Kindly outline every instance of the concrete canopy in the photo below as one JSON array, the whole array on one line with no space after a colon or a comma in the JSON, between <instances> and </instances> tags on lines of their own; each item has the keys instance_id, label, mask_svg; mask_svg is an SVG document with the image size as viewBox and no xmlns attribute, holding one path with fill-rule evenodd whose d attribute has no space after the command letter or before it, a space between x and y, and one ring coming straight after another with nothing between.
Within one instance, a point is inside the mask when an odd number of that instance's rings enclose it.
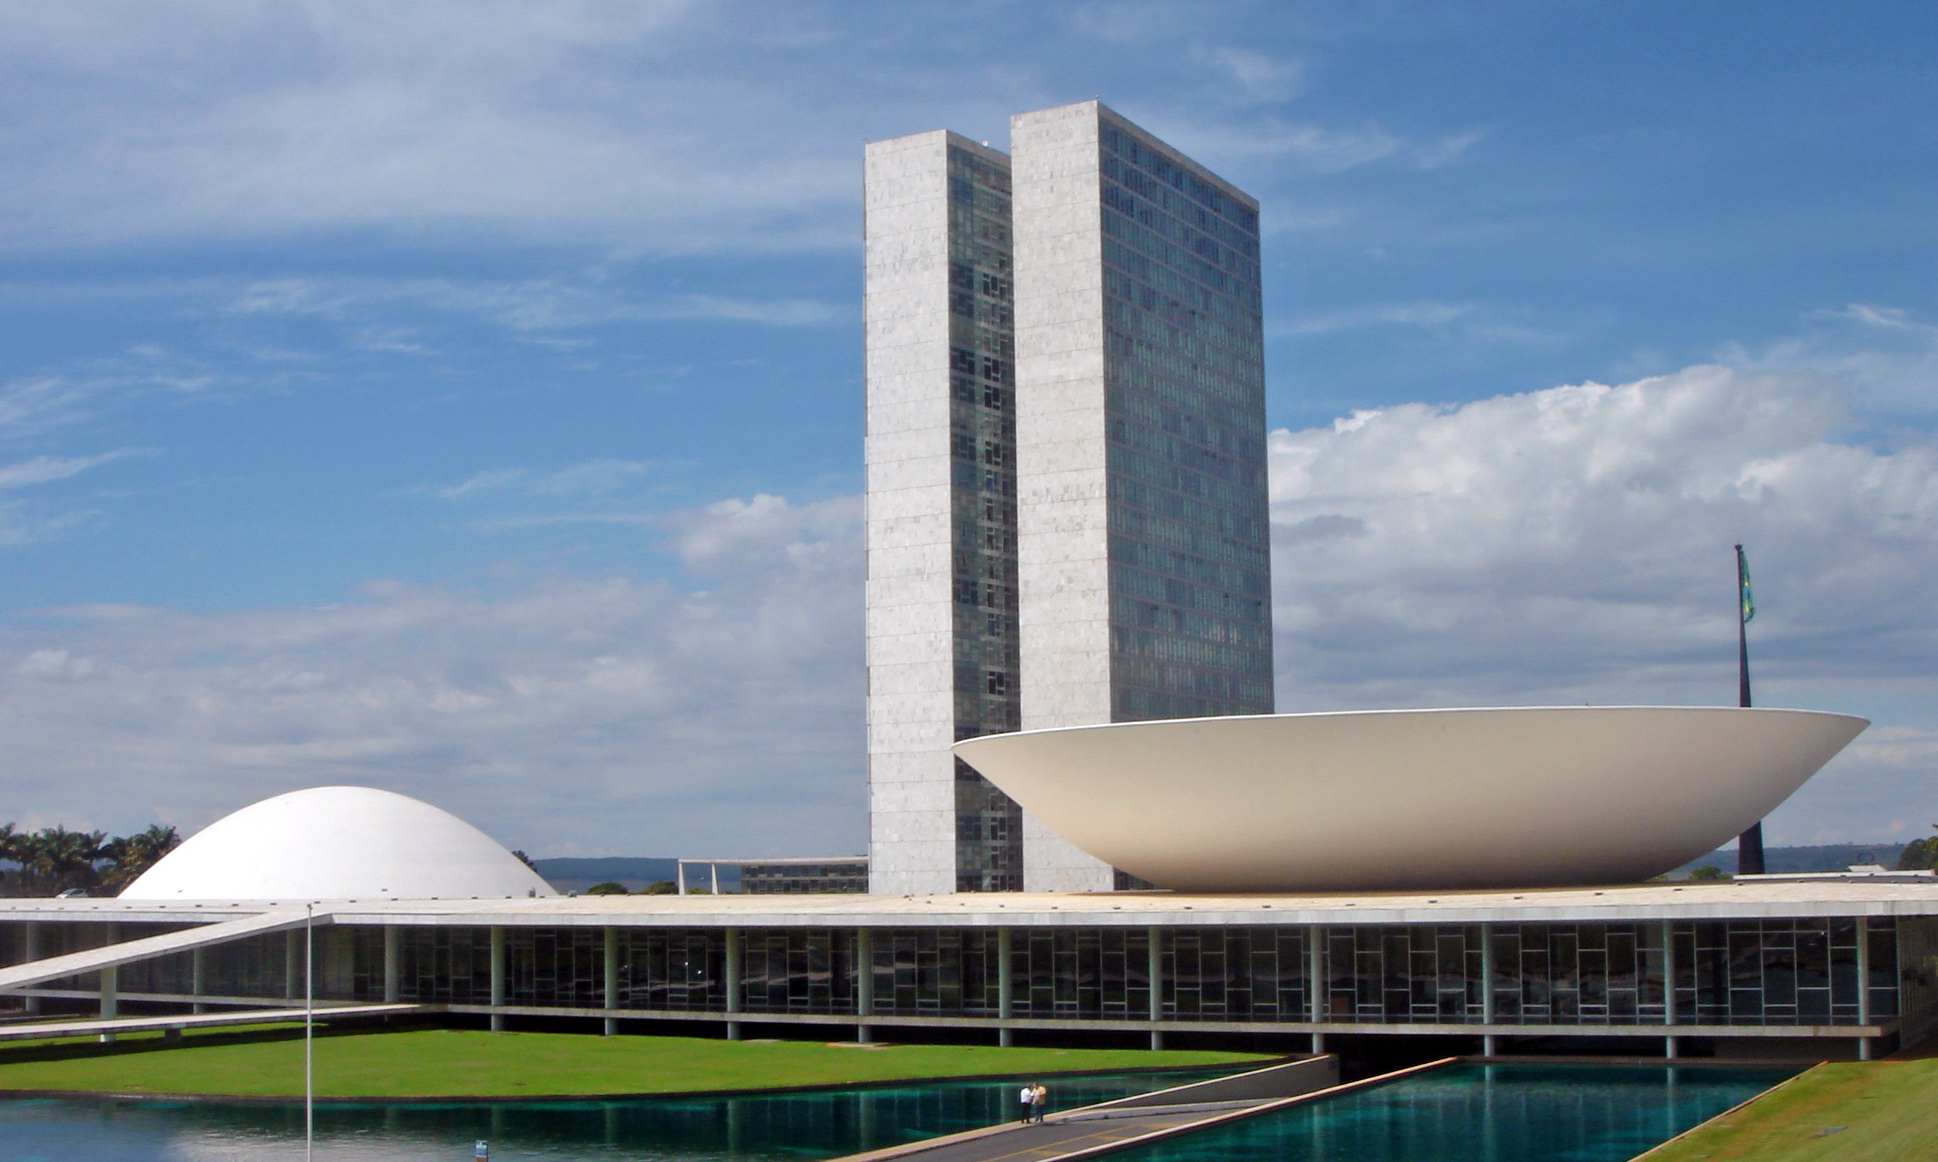
<instances>
[{"instance_id":1,"label":"concrete canopy","mask_svg":"<svg viewBox=\"0 0 1938 1162\"><path fill-rule=\"evenodd\" d=\"M1775 808L1869 724L1859 717L1806 711L1732 708L1548 707L1340 712L1152 721L989 735L955 743L954 752L1045 824L1090 854L1164 888L1192 892L1441 890L1637 883L1719 848Z\"/></svg>"},{"instance_id":2,"label":"concrete canopy","mask_svg":"<svg viewBox=\"0 0 1938 1162\"><path fill-rule=\"evenodd\" d=\"M122 899L262 900L431 899L555 896L555 890L499 843L452 814L408 796L366 787L336 786L306 789L272 797L232 813L197 833L122 891Z\"/></svg>"}]
</instances>

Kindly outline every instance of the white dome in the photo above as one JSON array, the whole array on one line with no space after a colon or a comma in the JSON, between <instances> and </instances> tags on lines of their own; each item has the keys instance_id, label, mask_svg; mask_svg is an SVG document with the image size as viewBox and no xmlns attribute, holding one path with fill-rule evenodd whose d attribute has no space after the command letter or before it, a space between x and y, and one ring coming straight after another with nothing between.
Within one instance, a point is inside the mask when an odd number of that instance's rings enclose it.
<instances>
[{"instance_id":1,"label":"white dome","mask_svg":"<svg viewBox=\"0 0 1938 1162\"><path fill-rule=\"evenodd\" d=\"M272 797L227 815L187 840L119 894L126 899L275 900L399 899L554 896L555 890L507 849L471 825L434 806L400 794L365 787L335 786L301 790Z\"/></svg>"}]
</instances>

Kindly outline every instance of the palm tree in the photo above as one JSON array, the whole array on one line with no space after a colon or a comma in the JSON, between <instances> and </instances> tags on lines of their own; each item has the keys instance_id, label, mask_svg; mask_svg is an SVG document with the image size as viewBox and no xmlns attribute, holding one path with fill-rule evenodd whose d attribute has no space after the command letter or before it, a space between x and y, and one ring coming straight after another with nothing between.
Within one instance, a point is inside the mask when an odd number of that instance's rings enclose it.
<instances>
[{"instance_id":1,"label":"palm tree","mask_svg":"<svg viewBox=\"0 0 1938 1162\"><path fill-rule=\"evenodd\" d=\"M100 847L100 857L108 861L99 881L103 889L117 893L180 844L181 839L175 827L156 824L135 835L114 838Z\"/></svg>"},{"instance_id":2,"label":"palm tree","mask_svg":"<svg viewBox=\"0 0 1938 1162\"><path fill-rule=\"evenodd\" d=\"M91 888L98 880L95 863L101 856L105 832L70 831L63 826L55 826L30 835L16 837L16 842L24 848L17 857L22 864L24 886L35 894L53 894L65 890Z\"/></svg>"}]
</instances>

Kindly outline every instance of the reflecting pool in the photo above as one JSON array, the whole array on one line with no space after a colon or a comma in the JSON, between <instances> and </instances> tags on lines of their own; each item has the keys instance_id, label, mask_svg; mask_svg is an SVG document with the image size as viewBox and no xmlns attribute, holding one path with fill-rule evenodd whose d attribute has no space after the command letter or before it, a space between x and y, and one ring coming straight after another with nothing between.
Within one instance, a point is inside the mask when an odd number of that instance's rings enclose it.
<instances>
[{"instance_id":1,"label":"reflecting pool","mask_svg":"<svg viewBox=\"0 0 1938 1162\"><path fill-rule=\"evenodd\" d=\"M1460 1065L1113 1156L1113 1162L1285 1162L1328 1159L1383 1162L1621 1162L1791 1076L1796 1070L1699 1067ZM533 1159L675 1162L807 1162L1003 1121L1012 1115L1014 1083L983 1081L732 1098L472 1104L331 1104L317 1107L316 1158L328 1162L395 1162L471 1158L475 1140L489 1140L493 1162ZM0 1100L0 1157L13 1162L144 1162L300 1158L303 1152L301 1104L238 1105L131 1099L26 1099ZM1231 1072L1227 1069L1052 1079L1053 1108L1067 1108Z\"/></svg>"},{"instance_id":2,"label":"reflecting pool","mask_svg":"<svg viewBox=\"0 0 1938 1162\"><path fill-rule=\"evenodd\" d=\"M999 1122L1013 1117L1016 1083L976 1081L729 1098L445 1104L329 1104L316 1106L318 1162L415 1162L442 1158L470 1162L475 1140L490 1141L492 1162L534 1159L675 1162L817 1160ZM132 1099L20 1099L0 1099L0 1158L10 1162L186 1162L302 1158L304 1113L300 1103L243 1105ZM1235 1072L1230 1068L1048 1079L1053 1109L1068 1108Z\"/></svg>"},{"instance_id":3,"label":"reflecting pool","mask_svg":"<svg viewBox=\"0 0 1938 1162\"><path fill-rule=\"evenodd\" d=\"M1457 1065L1350 1094L1111 1156L1113 1162L1254 1162L1337 1159L1359 1162L1623 1162L1794 1075L1799 1069L1625 1066Z\"/></svg>"}]
</instances>

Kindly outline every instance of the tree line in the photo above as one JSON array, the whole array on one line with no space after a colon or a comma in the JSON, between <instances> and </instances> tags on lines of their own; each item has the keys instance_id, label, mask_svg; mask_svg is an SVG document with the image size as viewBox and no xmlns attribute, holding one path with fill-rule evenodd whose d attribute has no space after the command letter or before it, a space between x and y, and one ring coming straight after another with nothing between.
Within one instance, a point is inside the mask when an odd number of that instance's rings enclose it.
<instances>
[{"instance_id":1,"label":"tree line","mask_svg":"<svg viewBox=\"0 0 1938 1162\"><path fill-rule=\"evenodd\" d=\"M0 867L0 894L9 897L47 897L69 892L114 896L182 841L175 827L156 824L129 836L111 837L100 831L72 831L60 826L22 832L11 822L0 826L0 862L14 864L12 868Z\"/></svg>"}]
</instances>

